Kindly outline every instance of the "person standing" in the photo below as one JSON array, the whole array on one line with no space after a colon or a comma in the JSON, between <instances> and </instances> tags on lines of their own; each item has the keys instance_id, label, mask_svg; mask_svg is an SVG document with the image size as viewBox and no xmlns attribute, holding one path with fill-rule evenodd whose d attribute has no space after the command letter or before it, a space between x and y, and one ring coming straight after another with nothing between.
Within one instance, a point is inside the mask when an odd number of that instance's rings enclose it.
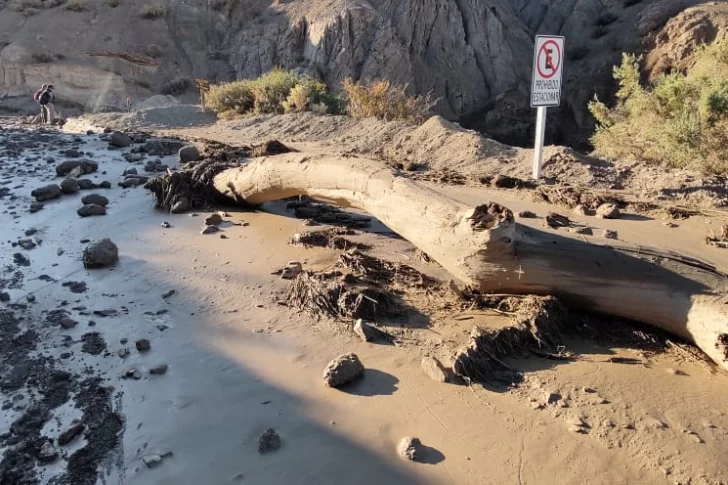
<instances>
[{"instance_id":1,"label":"person standing","mask_svg":"<svg viewBox=\"0 0 728 485\"><path fill-rule=\"evenodd\" d=\"M56 98L55 96L54 87L51 83L47 86L47 90L50 96L49 101L47 105L48 111L48 124L52 124L56 118L55 105Z\"/></svg>"},{"instance_id":2,"label":"person standing","mask_svg":"<svg viewBox=\"0 0 728 485\"><path fill-rule=\"evenodd\" d=\"M41 121L43 124L47 124L46 110L44 106L40 102L40 98L42 93L47 90L48 84L42 84L41 88L35 92L34 97L34 101L40 106L41 110Z\"/></svg>"}]
</instances>

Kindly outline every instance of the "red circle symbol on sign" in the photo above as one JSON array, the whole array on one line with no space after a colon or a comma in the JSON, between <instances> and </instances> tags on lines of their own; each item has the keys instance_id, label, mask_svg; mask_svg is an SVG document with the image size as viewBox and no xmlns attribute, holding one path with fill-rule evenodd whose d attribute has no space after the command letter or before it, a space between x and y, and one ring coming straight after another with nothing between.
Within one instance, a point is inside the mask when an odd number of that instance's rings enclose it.
<instances>
[{"instance_id":1,"label":"red circle symbol on sign","mask_svg":"<svg viewBox=\"0 0 728 485\"><path fill-rule=\"evenodd\" d=\"M554 76L558 72L562 59L562 54L559 46L557 42L553 40L548 40L542 44L539 50L537 58L537 70L539 75L543 78L548 79Z\"/></svg>"}]
</instances>

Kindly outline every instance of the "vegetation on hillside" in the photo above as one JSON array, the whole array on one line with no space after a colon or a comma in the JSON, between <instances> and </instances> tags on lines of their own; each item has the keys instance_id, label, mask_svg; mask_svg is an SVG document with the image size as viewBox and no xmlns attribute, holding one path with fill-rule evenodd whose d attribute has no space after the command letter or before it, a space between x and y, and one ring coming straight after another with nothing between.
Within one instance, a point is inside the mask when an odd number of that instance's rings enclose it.
<instances>
[{"instance_id":1,"label":"vegetation on hillside","mask_svg":"<svg viewBox=\"0 0 728 485\"><path fill-rule=\"evenodd\" d=\"M271 113L288 113L310 111L320 114L338 114L347 113L355 117L377 117L384 120L407 119L419 121L425 117L433 104L431 96L415 97L405 95L405 86L396 86L387 81L376 81L363 85L346 78L342 86L344 90L339 94L330 93L325 84L312 77L280 69L275 69L256 79L245 79L212 86L210 91L206 96L206 104L224 118Z\"/></svg>"},{"instance_id":2,"label":"vegetation on hillside","mask_svg":"<svg viewBox=\"0 0 728 485\"><path fill-rule=\"evenodd\" d=\"M728 173L728 40L699 48L695 54L693 66L685 73L675 73L664 76L648 87L640 84L640 56L625 54L620 66L614 67L614 75L619 85L615 107L610 109L596 98L588 107L598 123L592 142L598 155L614 159L628 159L667 164L674 167L685 167L712 173Z\"/></svg>"}]
</instances>

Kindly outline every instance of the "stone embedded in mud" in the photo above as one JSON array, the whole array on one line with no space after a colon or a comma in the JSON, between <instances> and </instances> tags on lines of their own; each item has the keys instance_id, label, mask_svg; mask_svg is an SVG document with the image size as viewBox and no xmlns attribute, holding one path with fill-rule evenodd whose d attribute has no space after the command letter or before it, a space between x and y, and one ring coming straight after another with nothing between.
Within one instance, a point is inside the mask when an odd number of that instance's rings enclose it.
<instances>
[{"instance_id":1,"label":"stone embedded in mud","mask_svg":"<svg viewBox=\"0 0 728 485\"><path fill-rule=\"evenodd\" d=\"M111 183L108 181L102 181L102 182L98 184L98 188L105 189L111 189Z\"/></svg>"},{"instance_id":2,"label":"stone embedded in mud","mask_svg":"<svg viewBox=\"0 0 728 485\"><path fill-rule=\"evenodd\" d=\"M379 335L379 331L370 324L362 319L358 319L355 324L353 328L354 333L362 339L362 341L369 342L376 340Z\"/></svg>"},{"instance_id":3,"label":"stone embedded in mud","mask_svg":"<svg viewBox=\"0 0 728 485\"><path fill-rule=\"evenodd\" d=\"M438 382L442 382L443 383L447 381L447 374L444 368L440 362L436 359L431 357L424 357L421 362L421 366L426 375L427 375L432 379Z\"/></svg>"},{"instance_id":4,"label":"stone embedded in mud","mask_svg":"<svg viewBox=\"0 0 728 485\"><path fill-rule=\"evenodd\" d=\"M38 460L42 463L51 463L57 459L59 454L56 449L50 441L46 441L41 447L38 453Z\"/></svg>"},{"instance_id":5,"label":"stone embedded in mud","mask_svg":"<svg viewBox=\"0 0 728 485\"><path fill-rule=\"evenodd\" d=\"M353 353L349 353L340 356L330 362L324 370L323 377L325 384L330 387L338 387L352 381L357 378L363 375L364 367L357 355Z\"/></svg>"},{"instance_id":6,"label":"stone embedded in mud","mask_svg":"<svg viewBox=\"0 0 728 485\"><path fill-rule=\"evenodd\" d=\"M133 140L129 136L119 131L114 131L109 138L109 145L113 147L120 148L125 148L131 146Z\"/></svg>"},{"instance_id":7,"label":"stone embedded in mud","mask_svg":"<svg viewBox=\"0 0 728 485\"><path fill-rule=\"evenodd\" d=\"M10 295L6 292L0 292L0 302L6 302L10 301Z\"/></svg>"},{"instance_id":8,"label":"stone embedded in mud","mask_svg":"<svg viewBox=\"0 0 728 485\"><path fill-rule=\"evenodd\" d=\"M136 349L140 352L146 352L150 350L151 348L151 344L149 340L147 339L141 339L137 341L136 342Z\"/></svg>"},{"instance_id":9,"label":"stone embedded in mud","mask_svg":"<svg viewBox=\"0 0 728 485\"><path fill-rule=\"evenodd\" d=\"M106 208L103 206L95 204L87 204L80 208L77 212L79 216L84 217L97 216L106 215Z\"/></svg>"},{"instance_id":10,"label":"stone embedded in mud","mask_svg":"<svg viewBox=\"0 0 728 485\"><path fill-rule=\"evenodd\" d=\"M142 457L142 460L145 465L149 468L154 468L158 466L162 463L163 458L159 455L149 455Z\"/></svg>"},{"instance_id":11,"label":"stone embedded in mud","mask_svg":"<svg viewBox=\"0 0 728 485\"><path fill-rule=\"evenodd\" d=\"M43 209L44 208L44 204L39 202L32 202L29 208L29 212L31 213L35 213Z\"/></svg>"},{"instance_id":12,"label":"stone embedded in mud","mask_svg":"<svg viewBox=\"0 0 728 485\"><path fill-rule=\"evenodd\" d=\"M193 145L189 145L181 148L178 153L179 157L181 163L185 163L199 161L201 158L200 153L197 147Z\"/></svg>"},{"instance_id":13,"label":"stone embedded in mud","mask_svg":"<svg viewBox=\"0 0 728 485\"><path fill-rule=\"evenodd\" d=\"M204 226L201 232L203 235L215 233L221 230L220 229L219 227L214 225L207 225L205 226Z\"/></svg>"},{"instance_id":14,"label":"stone embedded in mud","mask_svg":"<svg viewBox=\"0 0 728 485\"><path fill-rule=\"evenodd\" d=\"M149 372L152 375L165 375L168 369L168 365L166 364L161 364L150 369Z\"/></svg>"},{"instance_id":15,"label":"stone embedded in mud","mask_svg":"<svg viewBox=\"0 0 728 485\"><path fill-rule=\"evenodd\" d=\"M109 199L99 194L94 193L84 196L82 199L82 203L87 205L92 204L104 207L108 205Z\"/></svg>"},{"instance_id":16,"label":"stone embedded in mud","mask_svg":"<svg viewBox=\"0 0 728 485\"><path fill-rule=\"evenodd\" d=\"M28 250L30 250L36 247L36 243L31 239L22 239L18 241L18 245L22 248Z\"/></svg>"},{"instance_id":17,"label":"stone embedded in mud","mask_svg":"<svg viewBox=\"0 0 728 485\"><path fill-rule=\"evenodd\" d=\"M572 233L583 235L593 235L593 232L591 228L587 227L574 227L569 229L569 232Z\"/></svg>"},{"instance_id":18,"label":"stone embedded in mud","mask_svg":"<svg viewBox=\"0 0 728 485\"><path fill-rule=\"evenodd\" d=\"M421 457L422 451L422 446L421 442L418 438L414 437L404 437L399 443L397 447L397 451L400 456L406 459L413 461L417 461Z\"/></svg>"},{"instance_id":19,"label":"stone embedded in mud","mask_svg":"<svg viewBox=\"0 0 728 485\"><path fill-rule=\"evenodd\" d=\"M13 260L16 265L25 267L29 267L31 263L30 259L26 256L20 253L14 253L13 256Z\"/></svg>"},{"instance_id":20,"label":"stone embedded in mud","mask_svg":"<svg viewBox=\"0 0 728 485\"><path fill-rule=\"evenodd\" d=\"M56 184L50 184L43 187L36 189L31 192L31 196L35 198L37 202L41 202L54 199L60 197L62 194L62 190L60 186Z\"/></svg>"},{"instance_id":21,"label":"stone embedded in mud","mask_svg":"<svg viewBox=\"0 0 728 485\"><path fill-rule=\"evenodd\" d=\"M85 268L101 268L110 266L118 262L118 248L110 239L106 238L99 241L93 242L86 247L83 254L83 262Z\"/></svg>"},{"instance_id":22,"label":"stone embedded in mud","mask_svg":"<svg viewBox=\"0 0 728 485\"><path fill-rule=\"evenodd\" d=\"M60 320L60 326L65 329L71 329L75 327L78 323L78 322L70 318L67 317Z\"/></svg>"},{"instance_id":23,"label":"stone embedded in mud","mask_svg":"<svg viewBox=\"0 0 728 485\"><path fill-rule=\"evenodd\" d=\"M58 444L61 446L65 446L70 443L85 430L85 425L80 421L75 420L68 429L59 435L58 440Z\"/></svg>"},{"instance_id":24,"label":"stone embedded in mud","mask_svg":"<svg viewBox=\"0 0 728 485\"><path fill-rule=\"evenodd\" d=\"M522 211L518 213L518 217L521 218L537 218L537 216L534 212L526 210L527 211Z\"/></svg>"},{"instance_id":25,"label":"stone embedded in mud","mask_svg":"<svg viewBox=\"0 0 728 485\"><path fill-rule=\"evenodd\" d=\"M614 219L620 217L620 211L617 205L612 203L606 203L599 206L596 211L596 217L604 219Z\"/></svg>"},{"instance_id":26,"label":"stone embedded in mud","mask_svg":"<svg viewBox=\"0 0 728 485\"><path fill-rule=\"evenodd\" d=\"M144 176L137 176L131 175L133 176L127 176L123 181L119 183L119 186L126 188L136 187L144 184L149 181L149 178Z\"/></svg>"},{"instance_id":27,"label":"stone embedded in mud","mask_svg":"<svg viewBox=\"0 0 728 485\"><path fill-rule=\"evenodd\" d=\"M218 226L219 225L223 222L223 219L221 215L217 213L215 213L205 218L204 223L206 225Z\"/></svg>"},{"instance_id":28,"label":"stone embedded in mud","mask_svg":"<svg viewBox=\"0 0 728 485\"><path fill-rule=\"evenodd\" d=\"M281 444L280 436L277 433L273 428L269 428L261 435L258 441L258 449L259 453L263 454L274 451L278 450L280 448Z\"/></svg>"},{"instance_id":29,"label":"stone embedded in mud","mask_svg":"<svg viewBox=\"0 0 728 485\"><path fill-rule=\"evenodd\" d=\"M122 175L124 176L131 175L137 175L138 173L137 169L135 168L129 168L125 170L124 171Z\"/></svg>"},{"instance_id":30,"label":"stone embedded in mud","mask_svg":"<svg viewBox=\"0 0 728 485\"><path fill-rule=\"evenodd\" d=\"M92 180L88 179L78 179L77 182L81 190L88 190L94 188L94 184Z\"/></svg>"},{"instance_id":31,"label":"stone embedded in mud","mask_svg":"<svg viewBox=\"0 0 728 485\"><path fill-rule=\"evenodd\" d=\"M615 239L619 238L617 232L612 230L607 229L603 231L602 236L603 238L610 239Z\"/></svg>"},{"instance_id":32,"label":"stone embedded in mud","mask_svg":"<svg viewBox=\"0 0 728 485\"><path fill-rule=\"evenodd\" d=\"M71 160L63 162L56 166L56 175L64 177L72 173L76 176L96 172L98 169L98 163L94 161L86 159L81 160Z\"/></svg>"},{"instance_id":33,"label":"stone embedded in mud","mask_svg":"<svg viewBox=\"0 0 728 485\"><path fill-rule=\"evenodd\" d=\"M77 180L74 178L67 178L61 182L60 186L63 193L68 195L76 193L80 190L80 187Z\"/></svg>"}]
</instances>

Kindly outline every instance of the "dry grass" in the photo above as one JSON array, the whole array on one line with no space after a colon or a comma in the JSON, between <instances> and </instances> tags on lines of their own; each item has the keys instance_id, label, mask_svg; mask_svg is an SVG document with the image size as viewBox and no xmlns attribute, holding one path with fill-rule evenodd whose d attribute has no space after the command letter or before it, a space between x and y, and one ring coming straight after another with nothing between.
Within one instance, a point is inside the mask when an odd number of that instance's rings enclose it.
<instances>
[{"instance_id":1,"label":"dry grass","mask_svg":"<svg viewBox=\"0 0 728 485\"><path fill-rule=\"evenodd\" d=\"M22 13L26 16L32 16L38 13L39 10L43 8L43 3L39 0L16 0L13 4L13 8L17 11Z\"/></svg>"},{"instance_id":2,"label":"dry grass","mask_svg":"<svg viewBox=\"0 0 728 485\"><path fill-rule=\"evenodd\" d=\"M145 19L157 19L162 17L166 15L166 8L159 4L147 4L142 7L140 11L140 16Z\"/></svg>"},{"instance_id":3,"label":"dry grass","mask_svg":"<svg viewBox=\"0 0 728 485\"><path fill-rule=\"evenodd\" d=\"M348 77L343 83L343 88L345 96L348 114L356 118L366 118L375 117L386 121L397 120L408 120L416 122L422 122L430 116L432 107L436 104L436 100L431 93L421 96L410 96L406 94L406 86L396 85L387 80L379 80L364 84L355 82Z\"/></svg>"},{"instance_id":4,"label":"dry grass","mask_svg":"<svg viewBox=\"0 0 728 485\"><path fill-rule=\"evenodd\" d=\"M88 7L84 0L69 0L65 5L65 9L70 11L79 12L87 11Z\"/></svg>"}]
</instances>

